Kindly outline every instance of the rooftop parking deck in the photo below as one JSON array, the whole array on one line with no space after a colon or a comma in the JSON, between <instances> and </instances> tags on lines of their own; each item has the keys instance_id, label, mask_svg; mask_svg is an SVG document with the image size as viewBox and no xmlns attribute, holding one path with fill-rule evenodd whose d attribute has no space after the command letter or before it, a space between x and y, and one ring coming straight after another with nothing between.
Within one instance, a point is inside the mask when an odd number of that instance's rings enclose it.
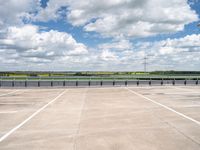
<instances>
[{"instance_id":1,"label":"rooftop parking deck","mask_svg":"<svg viewBox=\"0 0 200 150\"><path fill-rule=\"evenodd\" d=\"M152 150L200 150L200 86L146 86L144 87L115 87L89 88L50 88L0 89L0 150L34 150L38 149L45 150L108 150Z\"/></svg>"}]
</instances>

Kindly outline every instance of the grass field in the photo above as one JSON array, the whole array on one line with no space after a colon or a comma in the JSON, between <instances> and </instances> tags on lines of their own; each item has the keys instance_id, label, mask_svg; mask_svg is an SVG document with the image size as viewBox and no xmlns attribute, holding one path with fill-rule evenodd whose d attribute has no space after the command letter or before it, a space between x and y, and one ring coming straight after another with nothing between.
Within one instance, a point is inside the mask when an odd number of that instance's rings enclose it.
<instances>
[{"instance_id":1,"label":"grass field","mask_svg":"<svg viewBox=\"0 0 200 150\"><path fill-rule=\"evenodd\" d=\"M184 80L188 79L191 80L195 80L200 79L200 76L175 76L157 75L149 75L141 76L143 75L137 76L139 75L136 75L132 76L101 76L103 77L97 76L89 76L91 77L85 76L75 76L57 77L58 76L54 77L36 77L16 76L4 77L0 77L0 80L23 80L21 81L28 80L34 81L43 80L47 80L62 81L67 80L65 81L76 80L88 80L108 80L175 80L173 79L180 80Z\"/></svg>"},{"instance_id":2,"label":"grass field","mask_svg":"<svg viewBox=\"0 0 200 150\"><path fill-rule=\"evenodd\" d=\"M172 79L180 80L184 80L188 79L191 80L195 80L200 79L200 72L176 72L170 71L172 72L0 72L0 80L30 80L32 81L37 80L35 81L42 80L55 80L59 81L64 80L68 81L73 80L151 80L174 80Z\"/></svg>"}]
</instances>

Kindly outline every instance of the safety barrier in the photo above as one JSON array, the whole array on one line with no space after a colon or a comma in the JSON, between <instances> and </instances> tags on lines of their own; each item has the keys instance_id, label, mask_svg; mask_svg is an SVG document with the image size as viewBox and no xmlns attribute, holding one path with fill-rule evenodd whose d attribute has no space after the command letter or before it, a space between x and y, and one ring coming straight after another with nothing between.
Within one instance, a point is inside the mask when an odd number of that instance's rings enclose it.
<instances>
[{"instance_id":1,"label":"safety barrier","mask_svg":"<svg viewBox=\"0 0 200 150\"><path fill-rule=\"evenodd\" d=\"M197 80L75 80L77 81L67 80L63 81L59 80L58 81L54 80L40 81L42 80L32 80L34 81L28 80L1 80L0 83L0 87L98 87L105 86L103 87L110 86L144 86L146 85L151 86L155 86L174 85L200 85L200 82Z\"/></svg>"}]
</instances>

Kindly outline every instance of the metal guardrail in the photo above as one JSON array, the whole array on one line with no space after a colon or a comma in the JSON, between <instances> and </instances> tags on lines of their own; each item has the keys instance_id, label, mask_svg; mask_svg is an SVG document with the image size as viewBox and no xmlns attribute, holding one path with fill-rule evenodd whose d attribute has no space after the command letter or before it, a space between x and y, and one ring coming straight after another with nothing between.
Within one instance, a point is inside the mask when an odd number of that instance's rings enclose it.
<instances>
[{"instance_id":1,"label":"metal guardrail","mask_svg":"<svg viewBox=\"0 0 200 150\"><path fill-rule=\"evenodd\" d=\"M0 87L94 87L113 86L140 86L147 85L152 86L156 85L160 86L167 85L200 85L200 81L198 79L194 80L177 80L173 79L169 80L165 80L161 79L162 80L0 80Z\"/></svg>"},{"instance_id":2,"label":"metal guardrail","mask_svg":"<svg viewBox=\"0 0 200 150\"><path fill-rule=\"evenodd\" d=\"M143 80L141 79L147 80L147 79L151 80L163 79L167 80L178 79L182 80L185 79L200 79L200 76L183 76L169 75L171 76L163 75L143 75L137 76L139 75L129 76L123 76L117 75L119 76L65 76L53 77L49 76L45 77L41 76L42 77L36 76L38 77L16 76L0 76L0 80Z\"/></svg>"}]
</instances>

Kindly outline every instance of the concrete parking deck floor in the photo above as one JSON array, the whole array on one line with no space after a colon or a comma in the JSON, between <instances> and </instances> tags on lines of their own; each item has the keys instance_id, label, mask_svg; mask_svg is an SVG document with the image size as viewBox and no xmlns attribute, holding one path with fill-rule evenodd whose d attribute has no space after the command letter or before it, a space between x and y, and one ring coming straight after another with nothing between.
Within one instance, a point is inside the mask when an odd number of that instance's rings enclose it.
<instances>
[{"instance_id":1,"label":"concrete parking deck floor","mask_svg":"<svg viewBox=\"0 0 200 150\"><path fill-rule=\"evenodd\" d=\"M0 149L4 150L95 150L200 150L200 87L196 86L192 87L186 86L187 87L166 86L158 87L140 87L98 88L48 89L0 89Z\"/></svg>"}]
</instances>

